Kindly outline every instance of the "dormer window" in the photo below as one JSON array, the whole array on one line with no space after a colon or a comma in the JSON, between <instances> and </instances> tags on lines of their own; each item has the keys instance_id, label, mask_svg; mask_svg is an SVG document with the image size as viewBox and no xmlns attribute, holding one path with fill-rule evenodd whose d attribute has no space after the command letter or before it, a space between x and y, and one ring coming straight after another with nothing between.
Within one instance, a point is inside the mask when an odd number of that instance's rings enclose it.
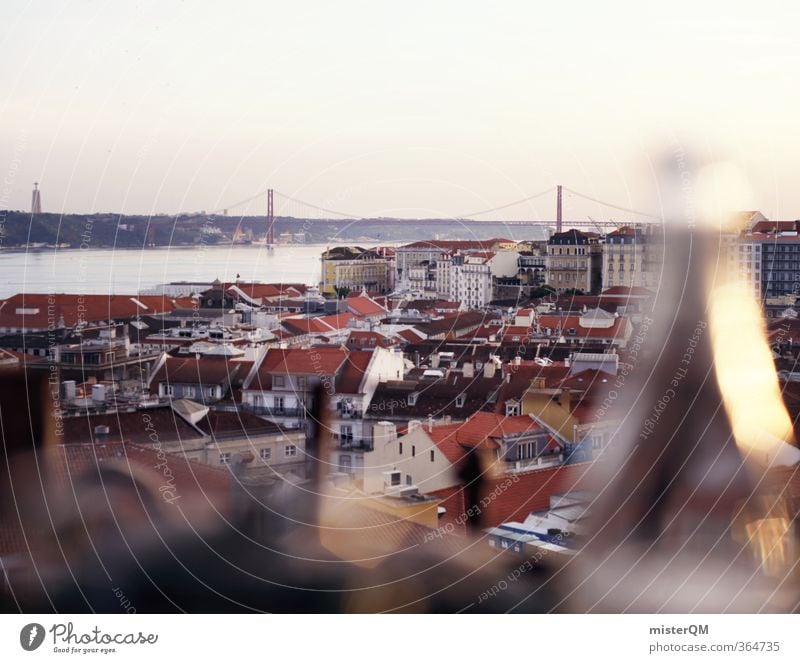
<instances>
[{"instance_id":1,"label":"dormer window","mask_svg":"<svg viewBox=\"0 0 800 663\"><path fill-rule=\"evenodd\" d=\"M466 398L464 394L459 394L456 398L455 403L456 407L460 408L464 406Z\"/></svg>"},{"instance_id":2,"label":"dormer window","mask_svg":"<svg viewBox=\"0 0 800 663\"><path fill-rule=\"evenodd\" d=\"M408 404L409 406L413 406L416 405L418 395L416 392L412 392L414 393L409 394L407 398Z\"/></svg>"}]
</instances>

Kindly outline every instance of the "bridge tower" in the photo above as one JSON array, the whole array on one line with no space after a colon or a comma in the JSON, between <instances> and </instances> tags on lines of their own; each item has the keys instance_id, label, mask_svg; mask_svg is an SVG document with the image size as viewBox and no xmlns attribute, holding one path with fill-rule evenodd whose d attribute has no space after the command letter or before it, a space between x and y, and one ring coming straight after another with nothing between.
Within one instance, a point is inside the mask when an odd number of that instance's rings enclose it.
<instances>
[{"instance_id":1,"label":"bridge tower","mask_svg":"<svg viewBox=\"0 0 800 663\"><path fill-rule=\"evenodd\" d=\"M556 222L556 232L561 234L562 230L562 185L558 184L557 187L557 199Z\"/></svg>"},{"instance_id":2,"label":"bridge tower","mask_svg":"<svg viewBox=\"0 0 800 663\"><path fill-rule=\"evenodd\" d=\"M269 247L275 245L274 224L274 202L273 189L268 189L267 194L267 228L266 243Z\"/></svg>"}]
</instances>

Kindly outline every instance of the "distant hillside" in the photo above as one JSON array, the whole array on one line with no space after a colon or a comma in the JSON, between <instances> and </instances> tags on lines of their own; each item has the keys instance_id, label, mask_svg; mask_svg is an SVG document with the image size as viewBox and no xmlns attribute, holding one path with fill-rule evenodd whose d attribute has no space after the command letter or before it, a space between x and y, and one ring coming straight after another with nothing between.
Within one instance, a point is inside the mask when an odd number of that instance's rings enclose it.
<instances>
[{"instance_id":1,"label":"distant hillside","mask_svg":"<svg viewBox=\"0 0 800 663\"><path fill-rule=\"evenodd\" d=\"M34 215L24 212L0 211L3 248L19 247L31 243L68 243L74 248L139 248L147 246L181 246L205 243L228 243L236 236L262 238L266 232L266 216L242 217L192 215L147 217L110 214L76 215L42 214ZM381 219L343 220L301 219L281 217L275 221L276 238L283 233L302 234L309 243L368 241L391 243L437 237L453 239L485 239L503 237L519 240L544 239L544 229L537 225L507 225L501 222L487 222L427 219L415 220Z\"/></svg>"}]
</instances>

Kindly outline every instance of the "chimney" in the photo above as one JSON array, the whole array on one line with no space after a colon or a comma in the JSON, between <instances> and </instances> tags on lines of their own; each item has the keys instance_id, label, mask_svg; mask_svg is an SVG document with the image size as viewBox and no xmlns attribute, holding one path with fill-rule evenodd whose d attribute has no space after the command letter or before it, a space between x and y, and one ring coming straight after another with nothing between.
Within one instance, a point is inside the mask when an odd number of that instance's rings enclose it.
<instances>
[{"instance_id":1,"label":"chimney","mask_svg":"<svg viewBox=\"0 0 800 663\"><path fill-rule=\"evenodd\" d=\"M563 407L568 411L571 411L571 391L567 388L562 388L559 393L558 400L559 404Z\"/></svg>"},{"instance_id":2,"label":"chimney","mask_svg":"<svg viewBox=\"0 0 800 663\"><path fill-rule=\"evenodd\" d=\"M486 361L483 368L484 376L486 378L493 378L495 374L496 368L495 363L491 360Z\"/></svg>"},{"instance_id":3,"label":"chimney","mask_svg":"<svg viewBox=\"0 0 800 663\"><path fill-rule=\"evenodd\" d=\"M474 365L470 362L464 362L462 369L462 373L464 378L474 378Z\"/></svg>"},{"instance_id":4,"label":"chimney","mask_svg":"<svg viewBox=\"0 0 800 663\"><path fill-rule=\"evenodd\" d=\"M428 414L428 431L432 433L434 423L433 422L433 415Z\"/></svg>"},{"instance_id":5,"label":"chimney","mask_svg":"<svg viewBox=\"0 0 800 663\"><path fill-rule=\"evenodd\" d=\"M375 448L378 449L380 444L385 444L397 439L397 433L395 424L388 421L380 421L373 425L373 443Z\"/></svg>"},{"instance_id":6,"label":"chimney","mask_svg":"<svg viewBox=\"0 0 800 663\"><path fill-rule=\"evenodd\" d=\"M434 369L439 368L440 362L440 357L438 352L433 352L430 357L431 367L432 368Z\"/></svg>"}]
</instances>

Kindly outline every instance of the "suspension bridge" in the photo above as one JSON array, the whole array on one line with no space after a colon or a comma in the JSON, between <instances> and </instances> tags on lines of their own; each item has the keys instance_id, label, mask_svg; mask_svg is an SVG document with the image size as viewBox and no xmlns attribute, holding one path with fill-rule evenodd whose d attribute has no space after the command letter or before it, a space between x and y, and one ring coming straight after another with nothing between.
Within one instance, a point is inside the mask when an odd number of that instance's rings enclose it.
<instances>
[{"instance_id":1,"label":"suspension bridge","mask_svg":"<svg viewBox=\"0 0 800 663\"><path fill-rule=\"evenodd\" d=\"M435 220L465 221L501 223L507 225L539 226L560 232L566 227L572 228L595 229L602 233L622 225L660 223L664 218L659 215L606 201L561 185L556 185L537 193L493 207L468 212L450 217L439 217ZM302 200L297 197L269 188L218 209L198 215L182 216L184 220L201 217L228 216L231 211L246 209L258 201L266 204L267 244L275 244L275 218L296 219L338 220L349 222L372 220L403 221L421 221L425 219L400 219L366 216ZM583 218L565 220L564 205L576 199L596 204L601 221L589 216ZM547 196L555 196L555 216L548 219L531 218L531 203ZM623 212L627 218L623 221L615 221L607 217L614 212ZM263 215L264 207L259 206L259 216ZM502 218L488 218L500 214Z\"/></svg>"}]
</instances>

